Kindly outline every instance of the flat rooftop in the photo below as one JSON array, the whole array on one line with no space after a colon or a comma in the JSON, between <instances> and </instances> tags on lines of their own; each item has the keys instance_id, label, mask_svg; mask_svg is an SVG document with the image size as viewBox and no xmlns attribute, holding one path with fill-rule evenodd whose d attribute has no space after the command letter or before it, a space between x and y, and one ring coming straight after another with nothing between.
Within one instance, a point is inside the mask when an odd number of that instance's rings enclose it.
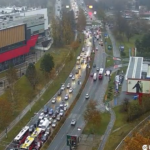
<instances>
[{"instance_id":1,"label":"flat rooftop","mask_svg":"<svg viewBox=\"0 0 150 150\"><path fill-rule=\"evenodd\" d=\"M137 79L141 79L142 69L143 61L143 57L130 57L129 63L126 74L126 81L128 78Z\"/></svg>"}]
</instances>

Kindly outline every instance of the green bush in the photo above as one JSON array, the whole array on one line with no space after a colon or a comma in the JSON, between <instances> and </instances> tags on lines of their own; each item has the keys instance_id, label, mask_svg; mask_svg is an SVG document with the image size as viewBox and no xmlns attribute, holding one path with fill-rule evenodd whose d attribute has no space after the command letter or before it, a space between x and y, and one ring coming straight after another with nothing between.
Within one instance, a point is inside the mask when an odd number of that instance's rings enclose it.
<instances>
[{"instance_id":1,"label":"green bush","mask_svg":"<svg viewBox=\"0 0 150 150\"><path fill-rule=\"evenodd\" d=\"M123 51L121 51L121 56L126 56L126 53Z\"/></svg>"}]
</instances>

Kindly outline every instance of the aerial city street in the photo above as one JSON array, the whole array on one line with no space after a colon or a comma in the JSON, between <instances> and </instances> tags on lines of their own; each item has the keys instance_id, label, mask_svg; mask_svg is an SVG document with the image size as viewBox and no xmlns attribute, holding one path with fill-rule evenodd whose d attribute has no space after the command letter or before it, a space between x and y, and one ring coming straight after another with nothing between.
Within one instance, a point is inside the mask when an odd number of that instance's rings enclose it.
<instances>
[{"instance_id":1,"label":"aerial city street","mask_svg":"<svg viewBox=\"0 0 150 150\"><path fill-rule=\"evenodd\" d=\"M7 2L3 0L0 3L0 90L0 150L141 150L149 150L150 108L149 98L150 94L150 42L150 5L149 0L97 0L93 1L89 0L24 0L20 1L12 0Z\"/></svg>"}]
</instances>

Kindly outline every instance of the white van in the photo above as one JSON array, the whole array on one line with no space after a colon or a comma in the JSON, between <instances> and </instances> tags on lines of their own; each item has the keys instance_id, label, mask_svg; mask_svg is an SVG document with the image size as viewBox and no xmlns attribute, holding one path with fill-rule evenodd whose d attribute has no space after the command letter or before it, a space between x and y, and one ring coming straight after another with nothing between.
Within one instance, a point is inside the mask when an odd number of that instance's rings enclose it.
<instances>
[{"instance_id":1,"label":"white van","mask_svg":"<svg viewBox=\"0 0 150 150\"><path fill-rule=\"evenodd\" d=\"M94 73L93 78L94 81L97 80L97 73Z\"/></svg>"},{"instance_id":2,"label":"white van","mask_svg":"<svg viewBox=\"0 0 150 150\"><path fill-rule=\"evenodd\" d=\"M50 125L50 121L46 118L44 118L44 119L40 121L39 128L41 128L44 132Z\"/></svg>"},{"instance_id":3,"label":"white van","mask_svg":"<svg viewBox=\"0 0 150 150\"><path fill-rule=\"evenodd\" d=\"M100 68L99 73L99 79L102 79L103 77L104 69L102 68Z\"/></svg>"}]
</instances>

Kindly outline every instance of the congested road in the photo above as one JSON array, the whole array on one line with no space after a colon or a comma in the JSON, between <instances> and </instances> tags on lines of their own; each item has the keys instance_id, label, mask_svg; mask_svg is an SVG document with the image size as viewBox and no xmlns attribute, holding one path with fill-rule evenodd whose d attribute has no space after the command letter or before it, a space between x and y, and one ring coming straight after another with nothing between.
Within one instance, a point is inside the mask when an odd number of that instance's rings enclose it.
<instances>
[{"instance_id":1,"label":"congested road","mask_svg":"<svg viewBox=\"0 0 150 150\"><path fill-rule=\"evenodd\" d=\"M86 65L87 64L83 63L79 66L82 68L78 69L79 65L76 65L72 71L72 75L74 75L75 79L73 81L71 77L68 77L65 83L62 83L65 85L65 89L63 90L61 95L59 96L58 97L58 93L60 90L55 94L53 98L49 100L49 102L45 105L48 109L52 108L54 112L56 111L56 107L60 107L60 104L64 104L67 105L67 109L69 107L75 98L78 93L83 82L86 74ZM43 113L44 109L45 108L40 108L42 109L38 112L36 113L35 111L35 116L33 116L27 125L29 126L34 125L36 124L39 119L40 114ZM90 46L86 47L85 45L85 52L82 52L82 56L84 55L86 61L86 55L90 53L91 52L91 48ZM56 126L58 122L55 117L53 120L52 117L52 116L47 115L43 116L46 117L50 120L52 124L55 119L57 121L56 124ZM10 143L6 149L8 150L13 147L15 147L15 144L12 142ZM69 93L69 89L66 88L69 82L70 83L70 87L74 90L73 91L72 93ZM69 99L68 100L64 100L66 95L67 94L69 95ZM52 99L55 98L56 98L56 102L54 103L52 103ZM86 42L89 46L89 39L87 39ZM53 130L56 128L51 128L53 132ZM79 70L79 71L77 74L76 71ZM81 61L82 57L80 60ZM79 83L80 80L80 85ZM61 84L60 87L61 89ZM65 114L65 111L64 112Z\"/></svg>"},{"instance_id":2,"label":"congested road","mask_svg":"<svg viewBox=\"0 0 150 150\"><path fill-rule=\"evenodd\" d=\"M104 79L102 80L93 81L93 78L91 77L90 76L83 91L79 99L74 108L69 116L66 120L64 124L61 128L57 135L56 135L54 139L50 145L48 149L49 150L69 150L69 148L66 144L66 135L75 135L80 136L81 133L85 125L84 119L83 118L83 114L89 100L85 100L85 95L88 93L90 97L90 99L96 100L98 104L98 107L101 107L101 111L106 109L105 108L103 105L103 97L105 93L106 87L107 84L109 79L106 77L102 78ZM95 51L95 55L94 64L96 64L96 68L92 68L91 72L95 73L96 71L97 73L96 69L98 67L104 68L105 66L105 54L103 50L103 47L100 46L97 40L95 42L96 47L98 47L98 51ZM70 123L72 119L76 119L76 124L73 128Z\"/></svg>"}]
</instances>

